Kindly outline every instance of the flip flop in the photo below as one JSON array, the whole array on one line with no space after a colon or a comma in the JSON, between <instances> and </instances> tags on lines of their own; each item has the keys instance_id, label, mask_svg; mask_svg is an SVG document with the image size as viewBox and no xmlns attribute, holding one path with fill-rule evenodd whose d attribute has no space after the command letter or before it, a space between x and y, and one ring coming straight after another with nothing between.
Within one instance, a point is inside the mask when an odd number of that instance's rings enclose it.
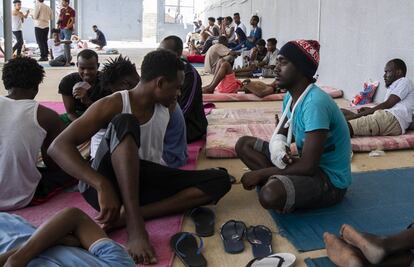
<instances>
[{"instance_id":1,"label":"flip flop","mask_svg":"<svg viewBox=\"0 0 414 267\"><path fill-rule=\"evenodd\" d=\"M214 235L215 221L215 216L214 212L210 209L205 207L197 207L199 208L195 208L190 212L190 216L193 221L195 225L195 231L198 235L202 237L206 237Z\"/></svg>"},{"instance_id":2,"label":"flip flop","mask_svg":"<svg viewBox=\"0 0 414 267\"><path fill-rule=\"evenodd\" d=\"M254 258L264 258L272 254L272 233L270 229L262 225L257 225L259 226L252 226L247 229L246 236L248 241L252 246L252 250Z\"/></svg>"},{"instance_id":3,"label":"flip flop","mask_svg":"<svg viewBox=\"0 0 414 267\"><path fill-rule=\"evenodd\" d=\"M242 222L241 221L229 220L221 227L221 232L220 232L224 247L225 252L226 252L230 254L234 254L241 253L244 249L245 247L243 242L243 238L245 234L246 229L246 225Z\"/></svg>"},{"instance_id":4,"label":"flip flop","mask_svg":"<svg viewBox=\"0 0 414 267\"><path fill-rule=\"evenodd\" d=\"M247 267L291 267L295 266L296 258L296 256L290 253L279 253L271 255L270 255L264 258L256 258L250 261L246 266Z\"/></svg>"},{"instance_id":5,"label":"flip flop","mask_svg":"<svg viewBox=\"0 0 414 267\"><path fill-rule=\"evenodd\" d=\"M204 257L201 253L203 246L203 242L201 238L191 233L185 232L181 232L176 234L172 237L170 241L170 245L176 254L184 264L187 267L206 267L207 265L206 259ZM197 237L200 241L200 245L197 244Z\"/></svg>"}]
</instances>

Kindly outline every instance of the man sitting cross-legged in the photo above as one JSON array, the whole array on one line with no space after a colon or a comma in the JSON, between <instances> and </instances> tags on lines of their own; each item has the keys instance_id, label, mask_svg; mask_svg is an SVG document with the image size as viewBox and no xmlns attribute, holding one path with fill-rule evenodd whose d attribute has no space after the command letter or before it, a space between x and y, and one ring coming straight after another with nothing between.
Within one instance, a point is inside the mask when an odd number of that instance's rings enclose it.
<instances>
[{"instance_id":1,"label":"man sitting cross-legged","mask_svg":"<svg viewBox=\"0 0 414 267\"><path fill-rule=\"evenodd\" d=\"M34 99L38 93L39 85L44 79L44 69L33 59L24 57L11 60L4 65L2 72L2 79L5 87L8 91L8 96L0 96L0 186L1 190L0 199L0 210L13 210L25 207L31 203L47 200L48 196L58 188L73 184L75 180L64 173L46 153L49 146L60 133L64 127L57 113L39 104ZM46 167L42 168L36 167L40 150Z\"/></svg>"},{"instance_id":2,"label":"man sitting cross-legged","mask_svg":"<svg viewBox=\"0 0 414 267\"><path fill-rule=\"evenodd\" d=\"M132 90L115 93L96 102L78 119L62 132L53 143L48 152L62 168L80 180L80 190L88 203L101 212L97 218L108 229L126 225L128 234L128 250L137 262L146 264L156 262L156 255L149 241L148 234L145 229L144 220L181 212L191 208L210 203L215 203L230 190L230 182L228 174L224 171L217 170L183 171L162 166L162 145L169 120L169 106L176 101L184 79L184 67L181 61L171 52L164 50L157 50L146 55L141 66L142 73L140 83ZM99 147L93 157L92 166L83 160L75 147L93 137L99 130L107 128Z\"/></svg>"},{"instance_id":3,"label":"man sitting cross-legged","mask_svg":"<svg viewBox=\"0 0 414 267\"><path fill-rule=\"evenodd\" d=\"M331 97L314 84L314 77L319 63L319 42L310 40L289 41L280 51L276 66L276 80L281 88L285 88L288 92L284 100L283 106L284 114L271 140L270 144L255 137L243 137L236 143L236 153L251 170L243 175L242 182L245 189L252 190L257 186L261 186L259 197L261 205L267 209L272 209L282 213L289 212L298 209L327 207L340 202L352 180L350 166L351 145L346 122L341 112ZM294 137L300 157L291 156L288 148Z\"/></svg>"},{"instance_id":4,"label":"man sitting cross-legged","mask_svg":"<svg viewBox=\"0 0 414 267\"><path fill-rule=\"evenodd\" d=\"M414 228L410 227L406 230L394 235L386 237L378 236L371 234L359 232L349 225L343 225L341 229L341 239L330 233L324 233L324 239L326 246L328 256L338 267L350 267L379 266L387 267L414 266Z\"/></svg>"},{"instance_id":5,"label":"man sitting cross-legged","mask_svg":"<svg viewBox=\"0 0 414 267\"><path fill-rule=\"evenodd\" d=\"M170 112L170 119L165 134L163 146L163 160L167 166L176 168L184 166L187 162L188 156L187 151L186 128L185 121L180 107L177 103L173 103L169 108ZM101 77L104 88L109 91L114 92L133 89L137 86L140 81L140 77L136 69L136 67L128 58L121 56L118 57L105 63L103 68ZM93 155L98 148L101 138L93 138L91 150ZM103 135L105 130L99 131Z\"/></svg>"},{"instance_id":6,"label":"man sitting cross-legged","mask_svg":"<svg viewBox=\"0 0 414 267\"><path fill-rule=\"evenodd\" d=\"M372 108L361 108L357 114L345 109L342 110L348 122L351 136L394 136L404 134L412 122L412 118L414 110L414 83L406 77L407 68L404 62L400 59L393 59L386 64L384 71L384 79L387 90L384 102Z\"/></svg>"},{"instance_id":7,"label":"man sitting cross-legged","mask_svg":"<svg viewBox=\"0 0 414 267\"><path fill-rule=\"evenodd\" d=\"M52 39L47 40L48 47L50 51L51 59L48 64L53 67L71 66L71 62L72 58L71 53L71 49L70 44L73 43L69 40L61 40L60 37L60 30L58 29L52 29Z\"/></svg>"}]
</instances>

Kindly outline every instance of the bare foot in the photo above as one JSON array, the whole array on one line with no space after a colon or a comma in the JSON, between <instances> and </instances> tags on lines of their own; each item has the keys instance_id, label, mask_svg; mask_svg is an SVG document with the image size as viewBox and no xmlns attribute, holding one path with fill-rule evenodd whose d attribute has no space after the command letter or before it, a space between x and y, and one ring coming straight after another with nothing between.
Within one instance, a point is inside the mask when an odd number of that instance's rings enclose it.
<instances>
[{"instance_id":1,"label":"bare foot","mask_svg":"<svg viewBox=\"0 0 414 267\"><path fill-rule=\"evenodd\" d=\"M324 240L326 245L327 253L330 260L340 267L363 267L364 265L363 261L358 254L355 248L353 248L349 245L334 235L327 233L324 234Z\"/></svg>"},{"instance_id":2,"label":"bare foot","mask_svg":"<svg viewBox=\"0 0 414 267\"><path fill-rule=\"evenodd\" d=\"M361 233L355 230L352 226L348 225L343 225L341 229L341 234L344 240L349 244L361 250L361 251L369 262L372 264L377 264L383 261L386 256L386 252L383 243L383 239L374 235L369 234Z\"/></svg>"}]
</instances>

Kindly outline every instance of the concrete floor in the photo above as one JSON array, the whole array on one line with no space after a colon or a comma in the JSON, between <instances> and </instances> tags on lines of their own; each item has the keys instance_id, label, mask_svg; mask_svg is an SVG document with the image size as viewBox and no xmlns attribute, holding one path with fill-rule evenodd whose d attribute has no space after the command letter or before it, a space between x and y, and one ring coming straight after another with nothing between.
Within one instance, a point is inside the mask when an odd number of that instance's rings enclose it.
<instances>
[{"instance_id":1,"label":"concrete floor","mask_svg":"<svg viewBox=\"0 0 414 267\"><path fill-rule=\"evenodd\" d=\"M277 228L266 210L261 208L257 200L255 191L245 191L240 184L235 184L232 189L214 208L217 217L216 228L216 233L213 237L205 238L205 245L204 254L210 266L245 266L252 257L251 249L246 242L246 249L243 253L236 255L232 255L224 253L219 235L219 229L222 224L230 219L235 219L242 220L248 225L253 225L262 224L268 227L277 234ZM377 158L370 158L367 153L358 153L354 155L352 166L352 171L365 171L394 168L409 167L414 165L414 151L401 151L399 152L387 152L385 156ZM77 70L73 67L71 68L46 68L46 78L40 88L39 94L36 99L40 101L60 101L61 99L57 92L59 82L63 76ZM198 169L220 166L227 168L232 175L239 179L246 170L244 165L239 159L207 159L203 150L200 156L198 163ZM304 258L325 255L325 250L305 253L298 253L290 243L279 235L274 234L273 248L275 252L289 252L293 253L298 257L297 266L305 266L304 262ZM230 108L271 107L280 108L281 102L244 102L242 103L216 103L217 108ZM121 53L128 56L139 66L143 57L148 50L142 49L121 49ZM183 231L194 232L194 224L187 218L184 220ZM346 107L348 102L342 99L337 100L339 106ZM184 266L176 257L173 266ZM7 94L6 93L2 84L0 90L1 95ZM104 62L109 56L102 56L100 61ZM203 76L203 79L206 83L211 77Z\"/></svg>"}]
</instances>

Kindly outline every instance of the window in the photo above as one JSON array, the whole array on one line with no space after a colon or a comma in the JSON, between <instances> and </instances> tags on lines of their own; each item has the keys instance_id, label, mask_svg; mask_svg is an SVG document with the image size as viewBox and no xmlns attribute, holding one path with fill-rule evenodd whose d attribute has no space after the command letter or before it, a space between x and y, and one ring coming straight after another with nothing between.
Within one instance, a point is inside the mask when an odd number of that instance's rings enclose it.
<instances>
[{"instance_id":1,"label":"window","mask_svg":"<svg viewBox=\"0 0 414 267\"><path fill-rule=\"evenodd\" d=\"M194 8L194 0L165 0L165 17L164 22L167 23L174 24L193 23L191 22L195 19Z\"/></svg>"}]
</instances>

